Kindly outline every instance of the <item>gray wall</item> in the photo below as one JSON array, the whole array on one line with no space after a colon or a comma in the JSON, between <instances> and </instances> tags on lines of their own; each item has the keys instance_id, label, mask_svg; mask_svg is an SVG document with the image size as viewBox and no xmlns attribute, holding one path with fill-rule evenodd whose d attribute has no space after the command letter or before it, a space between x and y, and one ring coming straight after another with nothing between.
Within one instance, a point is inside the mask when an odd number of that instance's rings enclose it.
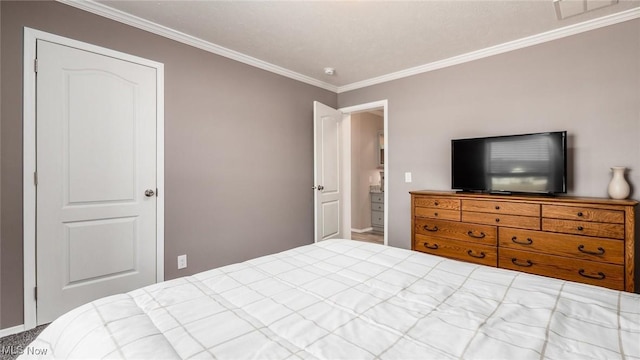
<instances>
[{"instance_id":1,"label":"gray wall","mask_svg":"<svg viewBox=\"0 0 640 360\"><path fill-rule=\"evenodd\" d=\"M389 99L389 165L385 181L389 181L389 241L392 246L410 248L410 190L427 189L450 190L450 139L455 138L561 130L569 132L569 192L576 195L604 197L611 176L609 167L618 165L630 167L628 179L637 189L640 181L640 19L619 24L523 49L370 87L339 94L339 106L343 107L384 99ZM404 172L413 172L413 183L404 183ZM636 190L632 197L638 199L640 195ZM636 260L636 275L640 267Z\"/></svg>"},{"instance_id":2,"label":"gray wall","mask_svg":"<svg viewBox=\"0 0 640 360\"><path fill-rule=\"evenodd\" d=\"M313 164L312 100L336 107L336 94L221 57L55 2L21 2L1 1L1 78L1 193L1 288L0 329L23 323L22 204L22 32L25 26L162 62L165 66L165 277L169 279L313 242ZM177 271L176 256L187 253L189 268Z\"/></svg>"},{"instance_id":3,"label":"gray wall","mask_svg":"<svg viewBox=\"0 0 640 360\"><path fill-rule=\"evenodd\" d=\"M610 165L630 166L629 180L637 187L640 182L640 20L635 20L544 44L338 95L260 70L57 3L0 1L1 30L0 181L0 329L22 324L22 27L26 26L163 62L165 66L165 197L165 263L167 279L313 242L312 155L312 100L339 107L389 99L389 173L385 174L390 189L389 244L407 249L410 245L410 224L409 191L417 189L449 189L449 142L451 138L567 129L570 134L570 193L585 196L606 196ZM176 255L189 254L189 269L176 271ZM405 171L413 172L413 183L407 184L403 181Z\"/></svg>"}]
</instances>

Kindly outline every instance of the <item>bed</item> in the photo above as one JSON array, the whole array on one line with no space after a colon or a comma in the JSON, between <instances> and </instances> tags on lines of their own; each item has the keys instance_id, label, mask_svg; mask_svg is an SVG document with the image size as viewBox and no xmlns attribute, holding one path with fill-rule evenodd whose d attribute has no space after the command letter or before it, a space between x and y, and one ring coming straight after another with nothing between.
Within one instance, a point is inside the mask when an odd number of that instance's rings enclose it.
<instances>
[{"instance_id":1,"label":"bed","mask_svg":"<svg viewBox=\"0 0 640 360\"><path fill-rule=\"evenodd\" d=\"M520 359L640 359L640 295L462 262L397 248L349 240L329 240L145 287L128 293L103 298L77 308L57 319L26 349L20 359L43 358L224 359Z\"/></svg>"}]
</instances>

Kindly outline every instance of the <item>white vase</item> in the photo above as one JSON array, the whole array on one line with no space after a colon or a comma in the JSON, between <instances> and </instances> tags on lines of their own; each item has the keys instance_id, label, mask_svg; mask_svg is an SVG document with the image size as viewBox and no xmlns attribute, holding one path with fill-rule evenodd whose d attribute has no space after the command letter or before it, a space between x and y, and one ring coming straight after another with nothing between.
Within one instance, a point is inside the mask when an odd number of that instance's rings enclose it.
<instances>
[{"instance_id":1,"label":"white vase","mask_svg":"<svg viewBox=\"0 0 640 360\"><path fill-rule=\"evenodd\" d=\"M608 186L608 193L611 198L616 199L626 199L630 192L630 187L624 177L626 168L621 166L616 166L611 168L613 175L611 180Z\"/></svg>"}]
</instances>

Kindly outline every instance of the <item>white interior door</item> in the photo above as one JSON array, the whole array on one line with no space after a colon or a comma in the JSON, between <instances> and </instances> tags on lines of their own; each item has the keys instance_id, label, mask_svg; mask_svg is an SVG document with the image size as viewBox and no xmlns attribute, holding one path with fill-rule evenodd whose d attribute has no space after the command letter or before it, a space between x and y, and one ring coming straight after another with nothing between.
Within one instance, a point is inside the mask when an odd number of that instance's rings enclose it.
<instances>
[{"instance_id":1,"label":"white interior door","mask_svg":"<svg viewBox=\"0 0 640 360\"><path fill-rule=\"evenodd\" d=\"M315 208L315 242L332 238L343 238L341 222L343 207L341 176L342 148L342 137L341 124L342 116L341 112L318 102L314 102L314 186L315 194L314 198Z\"/></svg>"},{"instance_id":2,"label":"white interior door","mask_svg":"<svg viewBox=\"0 0 640 360\"><path fill-rule=\"evenodd\" d=\"M47 323L68 310L99 297L130 290L156 282L156 195L156 134L156 69L111 57L38 39L37 46L38 70L36 77L37 110L36 135L37 186L36 190L37 324Z\"/></svg>"}]
</instances>

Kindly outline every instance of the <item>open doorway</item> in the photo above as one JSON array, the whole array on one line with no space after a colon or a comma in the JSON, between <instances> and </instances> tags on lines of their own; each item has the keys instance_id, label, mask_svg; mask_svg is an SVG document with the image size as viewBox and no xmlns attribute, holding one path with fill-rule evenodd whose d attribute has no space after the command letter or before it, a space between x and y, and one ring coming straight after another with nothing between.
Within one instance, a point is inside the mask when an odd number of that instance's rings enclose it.
<instances>
[{"instance_id":1,"label":"open doorway","mask_svg":"<svg viewBox=\"0 0 640 360\"><path fill-rule=\"evenodd\" d=\"M389 166L388 125L388 100L383 100L369 103L347 107L338 110L343 113L343 175L344 192L343 235L351 239L384 244L388 244L388 202L389 198L388 183Z\"/></svg>"},{"instance_id":2,"label":"open doorway","mask_svg":"<svg viewBox=\"0 0 640 360\"><path fill-rule=\"evenodd\" d=\"M389 137L388 100L382 100L374 102L342 108L337 110L314 101L314 184L312 188L314 192L314 242L335 238L352 238L352 160L359 161L359 155L352 157L351 116L361 113L382 113L383 128L380 133L377 128L373 143L368 154L381 163L376 168L377 174L365 175L366 182L364 188L357 186L358 191L364 190L370 203L374 203L375 214L369 210L369 216L377 216L370 226L372 231L374 221L379 233L383 233L383 245L388 244L389 165Z\"/></svg>"},{"instance_id":3,"label":"open doorway","mask_svg":"<svg viewBox=\"0 0 640 360\"><path fill-rule=\"evenodd\" d=\"M359 112L351 113L351 234L351 239L382 244L384 243L384 137L384 112L382 108Z\"/></svg>"}]
</instances>

